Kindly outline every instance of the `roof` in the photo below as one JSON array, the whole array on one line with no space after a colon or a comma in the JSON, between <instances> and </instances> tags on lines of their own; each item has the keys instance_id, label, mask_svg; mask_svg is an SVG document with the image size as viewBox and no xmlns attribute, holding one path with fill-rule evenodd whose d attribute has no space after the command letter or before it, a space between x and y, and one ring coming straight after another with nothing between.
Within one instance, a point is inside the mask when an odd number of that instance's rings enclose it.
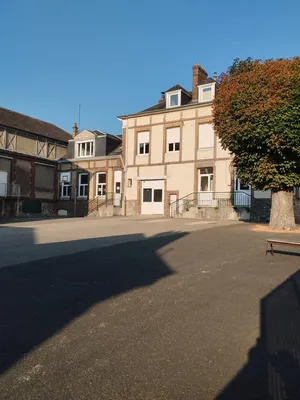
<instances>
[{"instance_id":1,"label":"roof","mask_svg":"<svg viewBox=\"0 0 300 400\"><path fill-rule=\"evenodd\" d=\"M116 135L105 132L104 131L94 130L95 131L90 131L93 132L95 135L100 136L105 136L103 135L110 137L114 139L121 140L122 140L122 135Z\"/></svg>"},{"instance_id":2,"label":"roof","mask_svg":"<svg viewBox=\"0 0 300 400\"><path fill-rule=\"evenodd\" d=\"M66 142L71 139L71 135L65 131L55 125L23 114L10 110L0 107L0 124L6 127L20 130L26 132L35 134L43 137L61 141Z\"/></svg>"},{"instance_id":3,"label":"roof","mask_svg":"<svg viewBox=\"0 0 300 400\"><path fill-rule=\"evenodd\" d=\"M200 103L196 103L192 102L192 92L187 91L186 89L181 86L181 85L177 84L169 89L162 93L166 93L178 90L182 90L186 95L187 96L185 104L183 104L179 106L175 108L180 108L186 106L198 104ZM119 116L120 119L127 117L127 116L136 115L147 113L154 111L166 110L166 101L162 101L148 108L133 114ZM215 80L211 78L207 78L201 82L201 85L212 83L216 83L216 81ZM189 96L190 100L188 98ZM173 109L176 107L172 108Z\"/></svg>"},{"instance_id":4,"label":"roof","mask_svg":"<svg viewBox=\"0 0 300 400\"><path fill-rule=\"evenodd\" d=\"M177 84L166 91L164 92L166 93L178 90L182 90L184 92L189 96L191 97L191 93L186 90L186 89L181 86L182 85Z\"/></svg>"},{"instance_id":5,"label":"roof","mask_svg":"<svg viewBox=\"0 0 300 400\"><path fill-rule=\"evenodd\" d=\"M120 155L122 154L122 142L118 147L108 154L109 156Z\"/></svg>"}]
</instances>

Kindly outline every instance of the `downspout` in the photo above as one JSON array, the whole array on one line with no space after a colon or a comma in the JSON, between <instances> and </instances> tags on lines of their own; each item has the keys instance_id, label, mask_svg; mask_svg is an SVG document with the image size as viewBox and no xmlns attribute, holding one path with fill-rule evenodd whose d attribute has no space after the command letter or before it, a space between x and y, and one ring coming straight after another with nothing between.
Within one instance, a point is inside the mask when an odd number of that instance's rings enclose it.
<instances>
[{"instance_id":1,"label":"downspout","mask_svg":"<svg viewBox=\"0 0 300 400\"><path fill-rule=\"evenodd\" d=\"M125 164L122 155L120 157L124 171L124 183L123 187L124 201L124 214L126 217L126 207L127 189L127 169L128 151L128 117L126 117L126 137L125 142L126 140L125 155Z\"/></svg>"}]
</instances>

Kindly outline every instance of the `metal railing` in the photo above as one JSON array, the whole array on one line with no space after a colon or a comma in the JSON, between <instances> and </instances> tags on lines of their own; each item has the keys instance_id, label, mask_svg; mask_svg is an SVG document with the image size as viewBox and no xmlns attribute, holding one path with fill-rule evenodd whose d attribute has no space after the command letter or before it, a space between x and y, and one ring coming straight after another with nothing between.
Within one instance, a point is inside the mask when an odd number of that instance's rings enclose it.
<instances>
[{"instance_id":1,"label":"metal railing","mask_svg":"<svg viewBox=\"0 0 300 400\"><path fill-rule=\"evenodd\" d=\"M16 198L20 197L21 191L21 186L20 184L10 183L0 183L0 198L12 197L16 197Z\"/></svg>"},{"instance_id":2,"label":"metal railing","mask_svg":"<svg viewBox=\"0 0 300 400\"><path fill-rule=\"evenodd\" d=\"M106 207L110 205L114 206L115 207L122 207L122 194L118 194L113 192L109 192L102 196L98 196L93 199L89 201L88 208L88 212L89 214L95 211L98 211L100 207Z\"/></svg>"},{"instance_id":3,"label":"metal railing","mask_svg":"<svg viewBox=\"0 0 300 400\"><path fill-rule=\"evenodd\" d=\"M170 204L171 212L172 215L175 215L184 211L188 211L192 207L212 207L216 208L234 206L232 207L236 207L251 208L251 195L247 193L240 191L242 192L194 192L181 198Z\"/></svg>"}]
</instances>

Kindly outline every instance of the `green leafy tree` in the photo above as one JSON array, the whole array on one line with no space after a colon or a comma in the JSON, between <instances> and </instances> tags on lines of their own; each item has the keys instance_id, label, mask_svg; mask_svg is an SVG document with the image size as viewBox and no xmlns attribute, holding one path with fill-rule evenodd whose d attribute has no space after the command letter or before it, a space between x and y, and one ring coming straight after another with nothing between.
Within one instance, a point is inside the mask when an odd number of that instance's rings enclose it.
<instances>
[{"instance_id":1,"label":"green leafy tree","mask_svg":"<svg viewBox=\"0 0 300 400\"><path fill-rule=\"evenodd\" d=\"M213 108L215 130L220 138L222 146L230 151L233 157L233 163L242 182L247 185L251 185L253 189L263 191L271 189L272 193L272 205L270 223L270 229L295 229L295 223L293 203L293 188L300 185L300 56L290 59L268 60L264 61L250 59L242 60L236 59L227 72L221 75Z\"/></svg>"}]
</instances>

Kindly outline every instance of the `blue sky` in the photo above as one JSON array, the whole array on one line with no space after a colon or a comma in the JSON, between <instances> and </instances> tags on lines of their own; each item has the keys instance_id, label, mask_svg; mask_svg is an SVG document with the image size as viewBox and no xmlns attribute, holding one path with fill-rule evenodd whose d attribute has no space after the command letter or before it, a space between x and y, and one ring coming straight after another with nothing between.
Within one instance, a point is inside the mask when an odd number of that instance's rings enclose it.
<instances>
[{"instance_id":1,"label":"blue sky","mask_svg":"<svg viewBox=\"0 0 300 400\"><path fill-rule=\"evenodd\" d=\"M219 73L225 70L235 57L276 58L300 55L300 0L216 0L212 1L194 0L181 1L159 0L146 1L141 0L10 0L2 2L0 31L1 63L0 106L18 111L53 123L68 131L78 119L78 105L81 104L81 128L100 129L113 133L121 133L121 125L116 116L136 112L157 103L161 92L178 83L191 90L191 66L196 63L202 64L211 76L215 70Z\"/></svg>"}]
</instances>

